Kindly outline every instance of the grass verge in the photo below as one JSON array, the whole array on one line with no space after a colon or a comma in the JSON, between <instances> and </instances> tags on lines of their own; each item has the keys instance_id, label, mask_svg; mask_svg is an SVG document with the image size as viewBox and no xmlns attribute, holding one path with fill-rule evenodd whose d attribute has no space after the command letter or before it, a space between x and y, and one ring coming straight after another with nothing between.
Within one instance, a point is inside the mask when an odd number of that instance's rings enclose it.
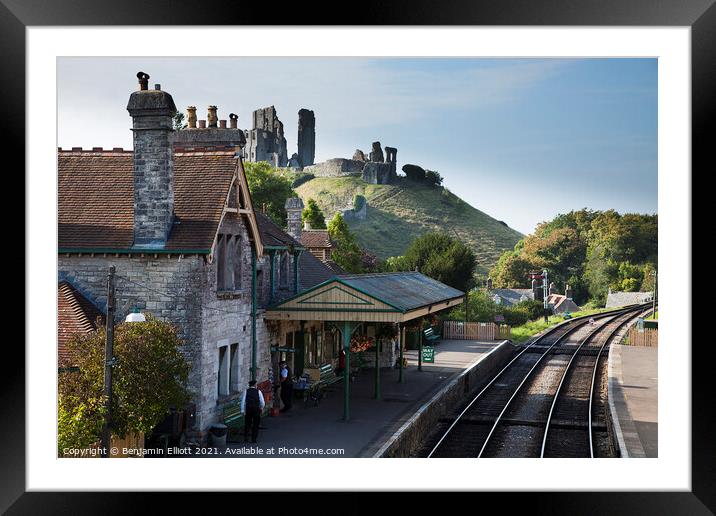
<instances>
[{"instance_id":1,"label":"grass verge","mask_svg":"<svg viewBox=\"0 0 716 516\"><path fill-rule=\"evenodd\" d=\"M561 315L551 315L546 323L543 318L527 322L523 325L511 328L511 340L515 343L520 344L525 342L535 335L551 326L555 325L562 322L566 319ZM601 313L609 310L605 308L595 308L593 309L588 309L572 313L572 318Z\"/></svg>"}]
</instances>

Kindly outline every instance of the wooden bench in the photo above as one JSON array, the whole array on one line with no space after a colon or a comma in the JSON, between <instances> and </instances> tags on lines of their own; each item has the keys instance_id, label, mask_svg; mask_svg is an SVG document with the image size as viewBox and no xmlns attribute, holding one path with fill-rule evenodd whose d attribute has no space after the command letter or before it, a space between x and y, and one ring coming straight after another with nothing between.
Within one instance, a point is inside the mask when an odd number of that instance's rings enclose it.
<instances>
[{"instance_id":1,"label":"wooden bench","mask_svg":"<svg viewBox=\"0 0 716 516\"><path fill-rule=\"evenodd\" d=\"M228 428L227 442L232 431L237 432L243 430L244 426L245 415L241 411L241 398L237 398L223 407L223 422Z\"/></svg>"},{"instance_id":2,"label":"wooden bench","mask_svg":"<svg viewBox=\"0 0 716 516\"><path fill-rule=\"evenodd\" d=\"M427 329L423 330L425 340L426 340L428 345L433 345L439 341L440 339L440 335L436 334L433 328L434 327L428 327Z\"/></svg>"},{"instance_id":3,"label":"wooden bench","mask_svg":"<svg viewBox=\"0 0 716 516\"><path fill-rule=\"evenodd\" d=\"M307 390L305 398L305 401L311 400L314 402L314 406L318 406L320 401L328 387L342 380L342 376L336 375L333 366L329 363L322 365L319 369L319 379L311 384Z\"/></svg>"}]
</instances>

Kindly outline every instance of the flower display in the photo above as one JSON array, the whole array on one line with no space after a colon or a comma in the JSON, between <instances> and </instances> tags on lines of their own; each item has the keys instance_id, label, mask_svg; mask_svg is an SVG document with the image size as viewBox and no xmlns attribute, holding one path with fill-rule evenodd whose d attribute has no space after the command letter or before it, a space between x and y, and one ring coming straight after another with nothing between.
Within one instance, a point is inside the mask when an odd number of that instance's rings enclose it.
<instances>
[{"instance_id":1,"label":"flower display","mask_svg":"<svg viewBox=\"0 0 716 516\"><path fill-rule=\"evenodd\" d=\"M374 338L361 335L357 336L352 336L350 343L350 352L361 352L366 350L372 347L374 342Z\"/></svg>"}]
</instances>

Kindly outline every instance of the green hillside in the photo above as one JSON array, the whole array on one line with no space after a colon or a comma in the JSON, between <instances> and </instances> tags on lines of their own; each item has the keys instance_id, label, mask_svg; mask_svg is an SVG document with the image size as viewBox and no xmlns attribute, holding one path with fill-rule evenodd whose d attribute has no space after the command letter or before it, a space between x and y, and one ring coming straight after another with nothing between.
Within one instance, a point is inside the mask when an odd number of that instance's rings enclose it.
<instances>
[{"instance_id":1,"label":"green hillside","mask_svg":"<svg viewBox=\"0 0 716 516\"><path fill-rule=\"evenodd\" d=\"M403 254L408 245L416 236L431 231L443 231L458 237L473 248L476 253L479 273L484 273L495 264L502 252L513 247L523 235L505 224L474 208L446 189L430 187L401 178L394 185L379 185L367 184L357 177L316 178L302 184L295 189L305 203L310 198L315 199L328 219L340 210L352 206L354 195L364 195L368 203L367 221L348 221L362 247L371 251L382 259Z\"/></svg>"}]
</instances>

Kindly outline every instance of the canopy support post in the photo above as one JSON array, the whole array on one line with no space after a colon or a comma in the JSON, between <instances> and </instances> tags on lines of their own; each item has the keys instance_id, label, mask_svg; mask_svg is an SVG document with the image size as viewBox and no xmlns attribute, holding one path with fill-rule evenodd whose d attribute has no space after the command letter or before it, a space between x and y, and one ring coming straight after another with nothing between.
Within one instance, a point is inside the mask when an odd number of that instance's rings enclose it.
<instances>
[{"instance_id":1,"label":"canopy support post","mask_svg":"<svg viewBox=\"0 0 716 516\"><path fill-rule=\"evenodd\" d=\"M424 337L423 328L423 318L420 318L419 332L418 337L419 346L418 353L418 371L422 371L422 362L423 340L423 335Z\"/></svg>"},{"instance_id":2,"label":"canopy support post","mask_svg":"<svg viewBox=\"0 0 716 516\"><path fill-rule=\"evenodd\" d=\"M403 366L403 348L405 340L405 328L404 324L399 323L399 376L398 383L404 383Z\"/></svg>"},{"instance_id":3,"label":"canopy support post","mask_svg":"<svg viewBox=\"0 0 716 516\"><path fill-rule=\"evenodd\" d=\"M380 363L379 348L380 344L378 339L376 339L375 342L375 399L380 399Z\"/></svg>"}]
</instances>

